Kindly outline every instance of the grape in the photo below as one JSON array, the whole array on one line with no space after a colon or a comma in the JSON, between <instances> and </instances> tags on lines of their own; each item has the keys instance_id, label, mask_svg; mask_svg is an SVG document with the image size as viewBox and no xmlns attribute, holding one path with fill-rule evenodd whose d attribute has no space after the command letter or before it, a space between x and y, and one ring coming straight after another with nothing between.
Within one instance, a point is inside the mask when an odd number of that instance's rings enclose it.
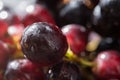
<instances>
[{"instance_id":1,"label":"grape","mask_svg":"<svg viewBox=\"0 0 120 80\"><path fill-rule=\"evenodd\" d=\"M116 50L120 51L120 44L118 39L112 38L110 37L109 37L102 39L102 40L99 44L97 49L95 50L98 52L104 51L107 50Z\"/></svg>"},{"instance_id":2,"label":"grape","mask_svg":"<svg viewBox=\"0 0 120 80\"><path fill-rule=\"evenodd\" d=\"M63 34L66 36L69 46L70 44L70 48L75 54L79 54L85 50L87 43L88 33L87 29L84 29L86 28L82 26L77 24L69 24L64 26L63 26L61 30L62 30Z\"/></svg>"},{"instance_id":3,"label":"grape","mask_svg":"<svg viewBox=\"0 0 120 80\"><path fill-rule=\"evenodd\" d=\"M5 74L5 78L8 80L44 80L44 74L42 70L42 68L38 67L30 61L27 59L15 59L17 60L10 61L8 64Z\"/></svg>"},{"instance_id":4,"label":"grape","mask_svg":"<svg viewBox=\"0 0 120 80\"><path fill-rule=\"evenodd\" d=\"M73 63L65 61L62 62L53 66L48 70L47 79L48 80L81 80L81 74L79 69L77 65Z\"/></svg>"},{"instance_id":5,"label":"grape","mask_svg":"<svg viewBox=\"0 0 120 80\"><path fill-rule=\"evenodd\" d=\"M120 0L101 0L100 2L95 8L93 12L92 22L93 26L92 24L93 31L94 30L104 37L119 37L120 31L120 26L119 28L120 24L120 7L119 3L120 5Z\"/></svg>"},{"instance_id":6,"label":"grape","mask_svg":"<svg viewBox=\"0 0 120 80\"><path fill-rule=\"evenodd\" d=\"M103 51L98 54L98 55L95 59L95 63L97 64L93 67L93 71L95 74L96 75L101 79L106 79L104 80L111 79L120 79L120 72L119 74L120 70L119 68L120 66L120 53L118 51L112 50L106 50L108 51Z\"/></svg>"},{"instance_id":7,"label":"grape","mask_svg":"<svg viewBox=\"0 0 120 80\"><path fill-rule=\"evenodd\" d=\"M88 8L87 7L84 3L84 0L70 0L69 2L64 5L64 6L60 8L59 13L59 15L62 27L63 26L69 24L74 24L72 23L77 24L79 24L84 26L87 27L86 25L88 22L90 18L90 16L92 12L92 10Z\"/></svg>"},{"instance_id":8,"label":"grape","mask_svg":"<svg viewBox=\"0 0 120 80\"><path fill-rule=\"evenodd\" d=\"M9 58L10 56L8 47L6 43L2 41L0 41L0 70L4 70L5 69L7 64L9 60Z\"/></svg>"},{"instance_id":9,"label":"grape","mask_svg":"<svg viewBox=\"0 0 120 80\"><path fill-rule=\"evenodd\" d=\"M27 13L23 19L22 22L23 23L25 27L33 23L38 22L46 22L50 23L55 24L55 22L52 16L48 10L44 7L41 5L36 5L38 4L35 5L31 5L26 8L26 11Z\"/></svg>"},{"instance_id":10,"label":"grape","mask_svg":"<svg viewBox=\"0 0 120 80\"><path fill-rule=\"evenodd\" d=\"M39 22L28 26L25 30L22 36L21 43L22 50L26 57L32 61L36 63L37 63L42 66L46 66L51 65L60 61L61 61L67 50L68 45L67 44L66 37L63 35L61 30L56 26L48 23L43 22Z\"/></svg>"},{"instance_id":11,"label":"grape","mask_svg":"<svg viewBox=\"0 0 120 80\"><path fill-rule=\"evenodd\" d=\"M8 26L8 25L4 20L0 20L0 38L4 37L7 32Z\"/></svg>"}]
</instances>

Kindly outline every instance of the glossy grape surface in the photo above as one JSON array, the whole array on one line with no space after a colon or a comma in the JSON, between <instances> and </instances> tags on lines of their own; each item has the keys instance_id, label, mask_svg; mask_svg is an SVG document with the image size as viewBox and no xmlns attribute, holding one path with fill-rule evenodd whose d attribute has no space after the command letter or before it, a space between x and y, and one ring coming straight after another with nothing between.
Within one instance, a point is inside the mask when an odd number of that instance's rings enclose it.
<instances>
[{"instance_id":1,"label":"glossy grape surface","mask_svg":"<svg viewBox=\"0 0 120 80\"><path fill-rule=\"evenodd\" d=\"M22 37L21 42L22 50L26 57L32 61L39 64L40 65L44 65L42 66L49 65L59 62L60 61L61 61L66 52L67 48L68 47L66 38L62 33L62 32L57 26L43 22L39 22L28 26L25 30Z\"/></svg>"},{"instance_id":2,"label":"glossy grape surface","mask_svg":"<svg viewBox=\"0 0 120 80\"><path fill-rule=\"evenodd\" d=\"M25 27L33 23L38 22L46 22L50 23L55 24L55 22L53 18L48 9L42 6L43 5L39 5L35 4L37 5L32 5L27 7L26 9L28 9L28 11L26 11L27 13L25 17L23 18L22 23L23 23ZM33 7L33 10L29 10L30 7Z\"/></svg>"},{"instance_id":3,"label":"glossy grape surface","mask_svg":"<svg viewBox=\"0 0 120 80\"><path fill-rule=\"evenodd\" d=\"M93 12L92 22L93 22L92 28L97 32L104 37L119 37L120 31L120 7L119 3L120 5L120 0L101 0L100 2L95 8Z\"/></svg>"},{"instance_id":4,"label":"glossy grape surface","mask_svg":"<svg viewBox=\"0 0 120 80\"><path fill-rule=\"evenodd\" d=\"M73 63L64 61L60 63L59 63L56 65L52 67L48 70L47 79L48 80L82 80L81 77L81 75L79 74L81 74L79 69L78 66Z\"/></svg>"},{"instance_id":5,"label":"glossy grape surface","mask_svg":"<svg viewBox=\"0 0 120 80\"><path fill-rule=\"evenodd\" d=\"M90 15L92 11L91 9L87 8L87 7L84 3L84 1L80 0L71 0L63 6L59 11L60 20L62 25L64 26L65 25L74 23L86 26L87 23L90 17Z\"/></svg>"},{"instance_id":6,"label":"glossy grape surface","mask_svg":"<svg viewBox=\"0 0 120 80\"><path fill-rule=\"evenodd\" d=\"M120 53L118 51L112 50L106 50L108 51L103 51L99 53L95 60L96 66L93 67L93 72L101 79L109 80L110 79L120 79L120 72L119 74L120 70L119 68L120 66Z\"/></svg>"},{"instance_id":7,"label":"glossy grape surface","mask_svg":"<svg viewBox=\"0 0 120 80\"><path fill-rule=\"evenodd\" d=\"M63 26L61 30L62 30L63 33L66 37L69 45L71 49L75 54L79 54L85 50L87 42L88 32L86 28L80 25L76 24L71 24Z\"/></svg>"},{"instance_id":8,"label":"glossy grape surface","mask_svg":"<svg viewBox=\"0 0 120 80\"><path fill-rule=\"evenodd\" d=\"M18 59L14 60L8 63L8 64L5 74L5 78L8 80L44 80L44 74L41 68L39 67L38 67L30 61L27 59Z\"/></svg>"}]
</instances>

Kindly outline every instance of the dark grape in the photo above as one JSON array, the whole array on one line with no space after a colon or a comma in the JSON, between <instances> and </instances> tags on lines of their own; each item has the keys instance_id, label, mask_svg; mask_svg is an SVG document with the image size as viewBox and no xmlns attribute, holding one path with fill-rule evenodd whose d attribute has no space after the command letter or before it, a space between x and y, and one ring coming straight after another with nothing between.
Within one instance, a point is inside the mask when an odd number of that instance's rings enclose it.
<instances>
[{"instance_id":1,"label":"dark grape","mask_svg":"<svg viewBox=\"0 0 120 80\"><path fill-rule=\"evenodd\" d=\"M93 24L92 26L93 30L94 30L104 37L118 37L120 33L120 0L101 0L100 2L95 8L93 12L92 22Z\"/></svg>"},{"instance_id":2,"label":"dark grape","mask_svg":"<svg viewBox=\"0 0 120 80\"><path fill-rule=\"evenodd\" d=\"M48 70L47 79L48 80L83 80L81 78L81 74L79 69L77 65L73 63L64 61L60 63L55 65Z\"/></svg>"},{"instance_id":3,"label":"dark grape","mask_svg":"<svg viewBox=\"0 0 120 80\"><path fill-rule=\"evenodd\" d=\"M47 7L51 10L55 10L57 6L57 3L58 5L60 1L63 1L61 0L51 0L53 1L47 0L37 0L37 2L41 4L41 2L45 3Z\"/></svg>"},{"instance_id":4,"label":"dark grape","mask_svg":"<svg viewBox=\"0 0 120 80\"><path fill-rule=\"evenodd\" d=\"M25 30L22 36L21 42L22 50L26 57L32 61L39 64L40 65L44 65L42 66L49 65L59 62L60 61L61 61L66 52L67 48L68 47L66 38L62 33L62 32L57 26L43 22L39 22L28 26Z\"/></svg>"},{"instance_id":5,"label":"dark grape","mask_svg":"<svg viewBox=\"0 0 120 80\"><path fill-rule=\"evenodd\" d=\"M88 23L92 10L87 7L84 3L83 0L71 0L63 6L59 11L60 20L62 25L63 26L69 24L73 24L74 23L86 26L87 22Z\"/></svg>"},{"instance_id":6,"label":"dark grape","mask_svg":"<svg viewBox=\"0 0 120 80\"><path fill-rule=\"evenodd\" d=\"M99 52L107 50L116 50L120 51L120 45L119 40L114 38L108 37L103 39L102 39L97 48L96 51Z\"/></svg>"}]
</instances>

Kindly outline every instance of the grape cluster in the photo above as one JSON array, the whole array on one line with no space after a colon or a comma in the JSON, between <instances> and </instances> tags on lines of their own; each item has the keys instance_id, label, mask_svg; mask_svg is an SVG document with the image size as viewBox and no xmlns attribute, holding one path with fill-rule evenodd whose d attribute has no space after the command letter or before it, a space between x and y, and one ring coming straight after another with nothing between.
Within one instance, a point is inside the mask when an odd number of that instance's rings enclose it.
<instances>
[{"instance_id":1,"label":"grape cluster","mask_svg":"<svg viewBox=\"0 0 120 80\"><path fill-rule=\"evenodd\" d=\"M0 3L0 80L120 80L120 0L19 0L21 1L13 0L8 1L6 0L1 0Z\"/></svg>"}]
</instances>

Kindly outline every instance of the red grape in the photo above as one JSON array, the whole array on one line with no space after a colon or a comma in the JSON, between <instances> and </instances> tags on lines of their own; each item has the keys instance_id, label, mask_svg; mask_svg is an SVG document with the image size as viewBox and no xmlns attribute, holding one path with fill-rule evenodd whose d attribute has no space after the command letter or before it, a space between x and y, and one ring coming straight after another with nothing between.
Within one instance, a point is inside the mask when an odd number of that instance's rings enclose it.
<instances>
[{"instance_id":1,"label":"red grape","mask_svg":"<svg viewBox=\"0 0 120 80\"><path fill-rule=\"evenodd\" d=\"M14 60L8 63L7 70L6 68L5 76L7 80L44 80L44 74L41 68L39 67L38 67L30 61L27 59L18 59Z\"/></svg>"},{"instance_id":2,"label":"red grape","mask_svg":"<svg viewBox=\"0 0 120 80\"><path fill-rule=\"evenodd\" d=\"M63 33L66 37L69 45L71 49L74 53L78 54L85 50L87 42L87 38L88 34L87 36L87 31L83 26L75 24L68 24L70 25L63 26L61 30L62 30Z\"/></svg>"},{"instance_id":3,"label":"red grape","mask_svg":"<svg viewBox=\"0 0 120 80\"><path fill-rule=\"evenodd\" d=\"M7 32L8 25L5 21L1 20L0 21L0 38L4 37Z\"/></svg>"},{"instance_id":4,"label":"red grape","mask_svg":"<svg viewBox=\"0 0 120 80\"><path fill-rule=\"evenodd\" d=\"M120 79L120 53L116 51L112 50L107 50L109 51L104 51L99 53L95 60L96 66L94 66L93 71L99 78L107 80L105 79Z\"/></svg>"},{"instance_id":5,"label":"red grape","mask_svg":"<svg viewBox=\"0 0 120 80\"><path fill-rule=\"evenodd\" d=\"M0 70L3 69L4 70L5 69L9 59L9 54L10 56L9 51L7 44L1 41L0 42Z\"/></svg>"},{"instance_id":6,"label":"red grape","mask_svg":"<svg viewBox=\"0 0 120 80\"><path fill-rule=\"evenodd\" d=\"M23 21L22 21L25 27L35 22L46 22L50 23L55 24L55 22L52 16L48 10L41 5L31 5L26 8L28 12L24 18L23 17ZM30 9L34 8L33 9L33 10Z\"/></svg>"}]
</instances>

